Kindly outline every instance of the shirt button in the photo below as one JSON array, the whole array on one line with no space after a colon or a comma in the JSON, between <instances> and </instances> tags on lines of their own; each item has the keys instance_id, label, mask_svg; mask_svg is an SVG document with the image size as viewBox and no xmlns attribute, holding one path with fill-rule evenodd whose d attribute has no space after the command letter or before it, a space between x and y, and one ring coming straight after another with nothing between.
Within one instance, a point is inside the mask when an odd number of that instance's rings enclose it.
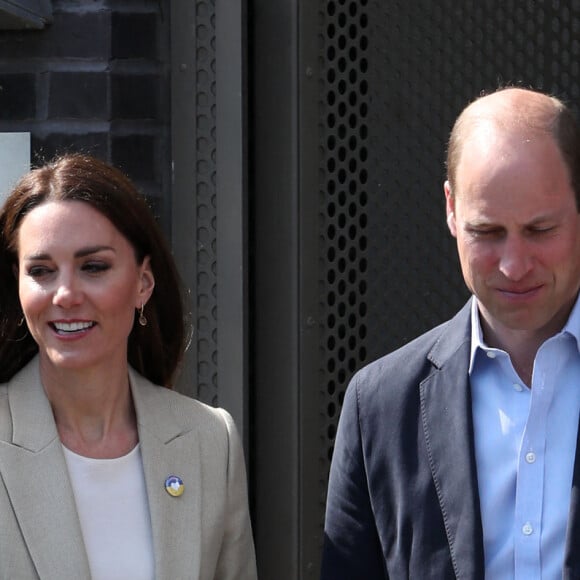
<instances>
[{"instance_id":1,"label":"shirt button","mask_svg":"<svg viewBox=\"0 0 580 580\"><path fill-rule=\"evenodd\" d=\"M486 354L488 358L492 359L496 358L496 353L491 351L487 351Z\"/></svg>"},{"instance_id":2,"label":"shirt button","mask_svg":"<svg viewBox=\"0 0 580 580\"><path fill-rule=\"evenodd\" d=\"M526 462L532 464L530 463L534 463L536 459L536 457L535 453L531 452L528 452L525 457Z\"/></svg>"},{"instance_id":3,"label":"shirt button","mask_svg":"<svg viewBox=\"0 0 580 580\"><path fill-rule=\"evenodd\" d=\"M513 383L513 389L518 392L522 392L523 391L523 387L519 383L515 383L514 385Z\"/></svg>"},{"instance_id":4,"label":"shirt button","mask_svg":"<svg viewBox=\"0 0 580 580\"><path fill-rule=\"evenodd\" d=\"M526 522L522 527L522 533L527 536L531 535L533 532L533 528L531 524L532 523Z\"/></svg>"}]
</instances>

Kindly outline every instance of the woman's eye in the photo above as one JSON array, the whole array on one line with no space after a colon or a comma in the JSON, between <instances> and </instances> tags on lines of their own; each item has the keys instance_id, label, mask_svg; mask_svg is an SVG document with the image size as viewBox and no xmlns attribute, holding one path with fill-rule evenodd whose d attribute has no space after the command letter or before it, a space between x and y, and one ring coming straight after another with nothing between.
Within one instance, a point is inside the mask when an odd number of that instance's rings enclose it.
<instances>
[{"instance_id":1,"label":"woman's eye","mask_svg":"<svg viewBox=\"0 0 580 580\"><path fill-rule=\"evenodd\" d=\"M31 277L37 279L49 274L53 271L46 266L32 266L27 269L27 274Z\"/></svg>"},{"instance_id":2,"label":"woman's eye","mask_svg":"<svg viewBox=\"0 0 580 580\"><path fill-rule=\"evenodd\" d=\"M101 262L89 262L84 264L82 268L85 271L91 273L99 273L107 270L111 267L109 264Z\"/></svg>"}]
</instances>

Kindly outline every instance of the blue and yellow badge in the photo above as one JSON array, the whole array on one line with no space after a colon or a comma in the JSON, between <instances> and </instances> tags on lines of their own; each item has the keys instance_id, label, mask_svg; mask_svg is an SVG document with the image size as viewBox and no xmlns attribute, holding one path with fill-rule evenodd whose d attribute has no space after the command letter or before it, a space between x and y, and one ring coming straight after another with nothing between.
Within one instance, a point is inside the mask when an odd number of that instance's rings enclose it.
<instances>
[{"instance_id":1,"label":"blue and yellow badge","mask_svg":"<svg viewBox=\"0 0 580 580\"><path fill-rule=\"evenodd\" d=\"M180 477L173 475L169 475L165 481L165 488L168 494L169 494L173 497L178 497L182 495L184 491L184 486L183 482Z\"/></svg>"}]
</instances>

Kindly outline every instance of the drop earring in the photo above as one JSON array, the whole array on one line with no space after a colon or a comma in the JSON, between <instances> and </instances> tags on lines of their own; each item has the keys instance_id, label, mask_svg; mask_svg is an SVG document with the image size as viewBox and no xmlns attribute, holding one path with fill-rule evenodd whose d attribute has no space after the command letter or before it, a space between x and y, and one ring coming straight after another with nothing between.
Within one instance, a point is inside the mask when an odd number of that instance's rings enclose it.
<instances>
[{"instance_id":1,"label":"drop earring","mask_svg":"<svg viewBox=\"0 0 580 580\"><path fill-rule=\"evenodd\" d=\"M144 304L142 304L139 311L139 316L138 320L140 325L144 327L148 324L148 320L144 314Z\"/></svg>"},{"instance_id":2,"label":"drop earring","mask_svg":"<svg viewBox=\"0 0 580 580\"><path fill-rule=\"evenodd\" d=\"M21 328L24 327L24 332L22 336L18 338L13 338L14 342L20 342L26 339L28 335L28 327L27 327L24 315L23 314L19 320L18 320L17 324L17 328Z\"/></svg>"}]
</instances>

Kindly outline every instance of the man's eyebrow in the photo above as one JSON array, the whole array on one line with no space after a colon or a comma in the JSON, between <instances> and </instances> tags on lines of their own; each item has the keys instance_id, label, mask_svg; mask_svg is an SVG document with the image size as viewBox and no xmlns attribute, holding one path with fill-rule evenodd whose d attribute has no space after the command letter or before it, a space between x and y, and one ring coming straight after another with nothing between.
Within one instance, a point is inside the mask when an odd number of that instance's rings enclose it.
<instances>
[{"instance_id":1,"label":"man's eyebrow","mask_svg":"<svg viewBox=\"0 0 580 580\"><path fill-rule=\"evenodd\" d=\"M532 225L538 223L550 221L556 221L567 215L568 211L556 210L551 209L530 218L529 221L524 223L523 225ZM495 221L497 219L493 216L481 215L476 215L471 220L465 219L466 223L473 224L491 224L500 223Z\"/></svg>"},{"instance_id":2,"label":"man's eyebrow","mask_svg":"<svg viewBox=\"0 0 580 580\"><path fill-rule=\"evenodd\" d=\"M501 224L490 219L488 220L484 218L478 218L471 220L465 220L466 227L501 227Z\"/></svg>"}]
</instances>

